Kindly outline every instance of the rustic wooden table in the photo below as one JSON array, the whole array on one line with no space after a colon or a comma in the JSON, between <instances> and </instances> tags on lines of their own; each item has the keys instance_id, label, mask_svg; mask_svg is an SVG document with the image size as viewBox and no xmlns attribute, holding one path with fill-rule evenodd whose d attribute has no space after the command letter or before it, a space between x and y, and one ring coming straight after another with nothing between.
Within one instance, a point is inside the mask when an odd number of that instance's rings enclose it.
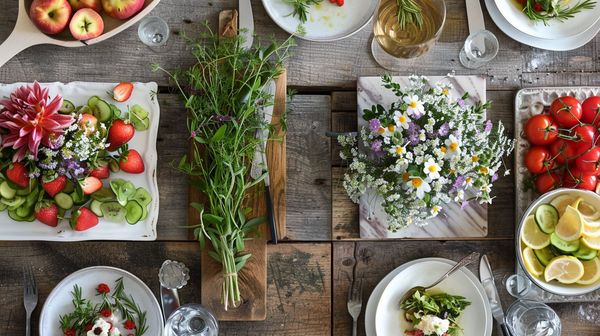
<instances>
[{"instance_id":1,"label":"rustic wooden table","mask_svg":"<svg viewBox=\"0 0 600 336\"><path fill-rule=\"evenodd\" d=\"M287 234L280 244L268 248L267 319L261 322L225 322L220 324L222 335L350 335L351 319L346 310L346 293L353 277L365 277L365 303L377 283L394 268L413 259L436 256L457 260L471 250L487 254L498 283L504 274L514 272L515 258L513 243L515 225L514 202L515 185L511 176L494 183L496 198L489 209L489 235L484 239L449 241L363 241L359 240L357 206L351 203L338 183L342 165L334 142L325 136L326 131L356 131L356 81L358 76L379 76L386 72L370 57L371 30L367 27L355 35L342 41L321 44L300 40L288 67L288 85L299 92L293 101L287 140ZM0 68L0 82L95 81L99 82L156 81L160 85L161 118L157 144L160 159L158 165L160 211L157 242L91 242L72 243L0 241L0 336L24 335L25 312L22 302L22 265L34 266L41 298L32 318L36 321L46 297L59 281L76 270L93 265L107 265L126 269L141 278L157 295L159 285L157 275L160 266L166 258L181 261L190 267L192 280L180 292L183 303L200 301L199 243L187 239L186 230L178 227L186 222L186 176L176 173L168 164L187 153L188 134L185 125L185 110L175 95L168 93L169 81L164 74L151 72L151 62L156 61L166 69L193 65L193 58L181 39L175 36L170 51L156 54L139 41L135 26L100 44L79 48L64 48L53 46L36 46L22 52ZM567 52L552 52L529 47L514 41L501 32L486 14L486 26L497 36L501 46L498 56L483 68L474 71L463 68L458 60L458 53L468 33L464 0L449 0L446 27L437 45L424 57L405 61L407 70L397 74L444 75L453 71L458 75L483 75L487 77L488 99L495 101L488 115L495 121L502 119L510 133L513 129L513 100L516 90L524 87L543 86L600 85L599 36L579 49ZM193 37L199 30L199 22L209 20L215 25L220 10L237 8L237 0L162 0L151 14L165 19L174 32L183 31ZM600 335L600 304L563 303L551 305L562 318L564 334ZM282 40L287 35L268 18L260 0L253 0L256 34L263 36L273 33ZM5 40L14 26L17 15L17 0L0 1L0 41ZM500 294L505 308L513 299L500 287ZM364 309L359 324L359 334L364 335ZM470 265L471 271L478 274L476 265ZM502 335L495 324L494 335ZM38 326L34 323L33 334L38 334Z\"/></svg>"}]
</instances>

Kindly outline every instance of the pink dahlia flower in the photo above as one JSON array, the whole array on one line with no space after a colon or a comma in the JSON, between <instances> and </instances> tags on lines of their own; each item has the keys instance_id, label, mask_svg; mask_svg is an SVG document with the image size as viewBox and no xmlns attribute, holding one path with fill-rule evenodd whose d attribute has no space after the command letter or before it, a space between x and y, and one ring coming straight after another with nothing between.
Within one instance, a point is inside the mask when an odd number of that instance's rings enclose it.
<instances>
[{"instance_id":1,"label":"pink dahlia flower","mask_svg":"<svg viewBox=\"0 0 600 336\"><path fill-rule=\"evenodd\" d=\"M10 99L1 100L0 103L4 108L0 116L0 127L8 129L9 134L3 135L1 145L4 147L12 147L18 150L13 157L13 162L21 161L26 156L28 150L36 159L40 143L50 148L50 136L54 134L58 136L64 133L64 129L69 127L75 120L69 115L64 115L57 113L62 105L62 96L58 95L48 104L48 87L42 90L39 84L36 80L31 88L29 85L18 88L15 93L10 94Z\"/></svg>"}]
</instances>

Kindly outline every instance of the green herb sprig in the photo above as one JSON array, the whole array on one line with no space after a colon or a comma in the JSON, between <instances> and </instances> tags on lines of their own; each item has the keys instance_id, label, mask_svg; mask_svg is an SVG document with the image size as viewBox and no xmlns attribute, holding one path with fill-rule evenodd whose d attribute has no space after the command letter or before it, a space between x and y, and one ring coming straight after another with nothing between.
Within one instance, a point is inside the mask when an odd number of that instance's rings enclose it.
<instances>
[{"instance_id":1,"label":"green herb sprig","mask_svg":"<svg viewBox=\"0 0 600 336\"><path fill-rule=\"evenodd\" d=\"M398 9L398 22L401 30L405 30L410 24L414 23L419 30L422 29L423 24L423 20L422 16L421 9L418 5L414 0L396 0Z\"/></svg>"},{"instance_id":2,"label":"green herb sprig","mask_svg":"<svg viewBox=\"0 0 600 336\"><path fill-rule=\"evenodd\" d=\"M305 23L307 21L307 17L309 6L316 5L323 0L281 0L285 3L291 4L294 8L292 12L283 17L294 16L298 16L301 23Z\"/></svg>"},{"instance_id":3,"label":"green herb sprig","mask_svg":"<svg viewBox=\"0 0 600 336\"><path fill-rule=\"evenodd\" d=\"M95 306L89 301L82 298L82 294L81 287L75 284L74 289L72 293L73 297L72 301L75 309L72 313L65 315L59 317L62 331L65 332L69 329L71 329L78 333L86 331L86 325L93 323L97 317L98 311L97 305Z\"/></svg>"},{"instance_id":4,"label":"green herb sprig","mask_svg":"<svg viewBox=\"0 0 600 336\"><path fill-rule=\"evenodd\" d=\"M578 2L575 6L571 7L567 5L561 5L559 0L527 0L523 12L532 20L536 22L542 22L545 26L549 26L549 21L553 19L563 22L568 19L572 18L583 9L591 9L595 7L597 1L591 0L586 0Z\"/></svg>"},{"instance_id":5,"label":"green herb sprig","mask_svg":"<svg viewBox=\"0 0 600 336\"><path fill-rule=\"evenodd\" d=\"M449 335L456 336L461 329L456 322L457 318L461 315L465 308L472 304L471 302L464 300L467 298L460 296L450 295L445 293L434 295L428 295L423 291L416 291L412 296L402 303L401 309L411 313L411 318L414 325L418 324L420 320L413 313L422 312L424 316L430 314L444 319L448 319L452 323L448 331ZM447 317L442 316L443 313L447 313Z\"/></svg>"},{"instance_id":6,"label":"green herb sprig","mask_svg":"<svg viewBox=\"0 0 600 336\"><path fill-rule=\"evenodd\" d=\"M117 285L112 296L115 301L115 307L122 312L122 316L125 320L135 322L135 315L138 319L135 330L135 336L142 336L147 330L149 328L146 324L146 311L142 311L139 306L131 295L128 296L125 292L123 281L122 277L115 281Z\"/></svg>"}]
</instances>

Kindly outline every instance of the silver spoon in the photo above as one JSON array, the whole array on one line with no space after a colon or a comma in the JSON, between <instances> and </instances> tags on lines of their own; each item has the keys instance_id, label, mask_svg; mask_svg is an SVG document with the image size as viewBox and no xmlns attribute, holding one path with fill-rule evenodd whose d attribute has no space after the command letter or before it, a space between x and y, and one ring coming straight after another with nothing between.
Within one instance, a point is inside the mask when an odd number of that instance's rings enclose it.
<instances>
[{"instance_id":1,"label":"silver spoon","mask_svg":"<svg viewBox=\"0 0 600 336\"><path fill-rule=\"evenodd\" d=\"M398 303L397 307L400 311L402 303L413 295L417 291L425 291L430 288L434 287L443 281L455 272L461 268L476 260L478 260L480 255L479 252L473 252L468 255L461 260L445 274L433 284L427 287L420 286L416 286L408 290L402 297Z\"/></svg>"}]
</instances>

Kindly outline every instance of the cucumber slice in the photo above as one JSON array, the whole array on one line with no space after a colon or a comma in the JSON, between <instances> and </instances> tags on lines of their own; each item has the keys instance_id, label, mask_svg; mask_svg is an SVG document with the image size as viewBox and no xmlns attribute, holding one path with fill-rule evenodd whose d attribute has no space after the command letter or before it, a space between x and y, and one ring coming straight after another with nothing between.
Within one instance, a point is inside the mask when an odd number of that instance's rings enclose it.
<instances>
[{"instance_id":1,"label":"cucumber slice","mask_svg":"<svg viewBox=\"0 0 600 336\"><path fill-rule=\"evenodd\" d=\"M32 211L30 215L24 220L28 222L32 222L36 219L35 215L36 214ZM60 223L60 218L59 221Z\"/></svg>"},{"instance_id":2,"label":"cucumber slice","mask_svg":"<svg viewBox=\"0 0 600 336\"><path fill-rule=\"evenodd\" d=\"M142 206L142 211L143 209L142 216L140 219L140 221L141 221L145 220L148 214L147 206Z\"/></svg>"},{"instance_id":3,"label":"cucumber slice","mask_svg":"<svg viewBox=\"0 0 600 336\"><path fill-rule=\"evenodd\" d=\"M552 245L548 245L555 256L569 255L572 254L564 251L559 250L559 249Z\"/></svg>"},{"instance_id":4,"label":"cucumber slice","mask_svg":"<svg viewBox=\"0 0 600 336\"><path fill-rule=\"evenodd\" d=\"M139 119L135 114L131 113L130 114L130 121L133 125L136 131L144 131L148 129L150 123L149 118Z\"/></svg>"},{"instance_id":5,"label":"cucumber slice","mask_svg":"<svg viewBox=\"0 0 600 336\"><path fill-rule=\"evenodd\" d=\"M88 114L93 115L93 111L89 106L85 105L81 107L81 108L78 112L81 114Z\"/></svg>"},{"instance_id":6,"label":"cucumber slice","mask_svg":"<svg viewBox=\"0 0 600 336\"><path fill-rule=\"evenodd\" d=\"M116 195L110 188L104 187L100 187L102 188L90 195L94 200L98 200L100 203L105 202L112 199L116 197Z\"/></svg>"},{"instance_id":7,"label":"cucumber slice","mask_svg":"<svg viewBox=\"0 0 600 336\"><path fill-rule=\"evenodd\" d=\"M16 221L25 221L25 218L21 217L17 215L15 210L9 210L9 212L8 213L10 218Z\"/></svg>"},{"instance_id":8,"label":"cucumber slice","mask_svg":"<svg viewBox=\"0 0 600 336\"><path fill-rule=\"evenodd\" d=\"M68 178L65 185L65 187L62 192L69 194L73 192L74 191L74 187L72 183Z\"/></svg>"},{"instance_id":9,"label":"cucumber slice","mask_svg":"<svg viewBox=\"0 0 600 336\"><path fill-rule=\"evenodd\" d=\"M70 195L63 192L60 192L54 196L54 201L56 202L57 206L61 208L66 210L71 209L74 205L74 200Z\"/></svg>"},{"instance_id":10,"label":"cucumber slice","mask_svg":"<svg viewBox=\"0 0 600 336\"><path fill-rule=\"evenodd\" d=\"M63 217L65 215L66 211L67 210L60 207L57 207L58 212L58 216L61 217ZM59 217L59 221L61 220Z\"/></svg>"},{"instance_id":11,"label":"cucumber slice","mask_svg":"<svg viewBox=\"0 0 600 336\"><path fill-rule=\"evenodd\" d=\"M127 181L119 187L116 192L117 198L120 204L124 206L126 206L128 202L134 195L136 191L136 189L132 182L128 181Z\"/></svg>"},{"instance_id":12,"label":"cucumber slice","mask_svg":"<svg viewBox=\"0 0 600 336\"><path fill-rule=\"evenodd\" d=\"M17 207L25 203L26 199L25 197L19 196L15 196L15 197L11 199L7 199L3 197L0 200L0 201L10 207Z\"/></svg>"},{"instance_id":13,"label":"cucumber slice","mask_svg":"<svg viewBox=\"0 0 600 336\"><path fill-rule=\"evenodd\" d=\"M112 179L109 184L113 192L117 195L120 187L127 182L127 181L121 178L114 178L116 179ZM109 167L110 169L110 166Z\"/></svg>"},{"instance_id":14,"label":"cucumber slice","mask_svg":"<svg viewBox=\"0 0 600 336\"><path fill-rule=\"evenodd\" d=\"M70 114L75 108L74 104L70 101L68 100L63 100L62 106L61 107L58 111L59 113L64 114Z\"/></svg>"},{"instance_id":15,"label":"cucumber slice","mask_svg":"<svg viewBox=\"0 0 600 336\"><path fill-rule=\"evenodd\" d=\"M108 222L118 223L122 222L125 217L127 213L126 208L117 202L104 202L100 207L104 217Z\"/></svg>"},{"instance_id":16,"label":"cucumber slice","mask_svg":"<svg viewBox=\"0 0 600 336\"><path fill-rule=\"evenodd\" d=\"M31 193L27 196L26 197L26 206L31 207L37 202L38 195L39 193L39 189L37 188L35 188L32 193Z\"/></svg>"},{"instance_id":17,"label":"cucumber slice","mask_svg":"<svg viewBox=\"0 0 600 336\"><path fill-rule=\"evenodd\" d=\"M17 190L16 195L21 196L27 196L37 189L37 186L38 182L36 178L31 178L30 181L29 186L23 189L19 190Z\"/></svg>"},{"instance_id":18,"label":"cucumber slice","mask_svg":"<svg viewBox=\"0 0 600 336\"><path fill-rule=\"evenodd\" d=\"M0 196L3 198L10 199L14 198L16 194L16 190L11 188L8 184L8 182L7 181L3 181L0 185Z\"/></svg>"},{"instance_id":19,"label":"cucumber slice","mask_svg":"<svg viewBox=\"0 0 600 336\"><path fill-rule=\"evenodd\" d=\"M99 217L103 217L103 213L101 209L101 204L102 206L103 202L97 200L97 199L93 199L90 205L90 210Z\"/></svg>"},{"instance_id":20,"label":"cucumber slice","mask_svg":"<svg viewBox=\"0 0 600 336\"><path fill-rule=\"evenodd\" d=\"M0 202L0 211L2 211L6 210L8 206L5 204Z\"/></svg>"},{"instance_id":21,"label":"cucumber slice","mask_svg":"<svg viewBox=\"0 0 600 336\"><path fill-rule=\"evenodd\" d=\"M597 257L598 251L599 250L592 249L583 244L580 244L580 246L578 250L574 252L573 253L573 257L574 256L580 260L584 261L588 261L592 260Z\"/></svg>"},{"instance_id":22,"label":"cucumber slice","mask_svg":"<svg viewBox=\"0 0 600 336\"><path fill-rule=\"evenodd\" d=\"M92 109L93 111L93 115L101 122L105 122L111 119L113 113L109 105L109 104L102 100L98 100Z\"/></svg>"},{"instance_id":23,"label":"cucumber slice","mask_svg":"<svg viewBox=\"0 0 600 336\"><path fill-rule=\"evenodd\" d=\"M152 198L148 191L142 187L138 187L136 191L132 198L132 199L137 201L142 207L145 207L152 202Z\"/></svg>"},{"instance_id":24,"label":"cucumber slice","mask_svg":"<svg viewBox=\"0 0 600 336\"><path fill-rule=\"evenodd\" d=\"M116 173L120 172L120 167L118 163L115 159L111 157L109 160L108 165L109 165L109 169L111 172Z\"/></svg>"},{"instance_id":25,"label":"cucumber slice","mask_svg":"<svg viewBox=\"0 0 600 336\"><path fill-rule=\"evenodd\" d=\"M542 204L536 209L534 217L536 223L541 231L547 234L553 233L557 224L559 220L559 213L557 209L553 205L549 204Z\"/></svg>"},{"instance_id":26,"label":"cucumber slice","mask_svg":"<svg viewBox=\"0 0 600 336\"><path fill-rule=\"evenodd\" d=\"M82 205L86 203L90 198L90 196L88 195L83 195L83 198L79 198L77 194L77 192L72 192L70 195L74 203L74 205Z\"/></svg>"},{"instance_id":27,"label":"cucumber slice","mask_svg":"<svg viewBox=\"0 0 600 336\"><path fill-rule=\"evenodd\" d=\"M27 207L24 205L23 205L16 209L16 214L21 217L26 218L29 216L32 210L32 208L31 207Z\"/></svg>"},{"instance_id":28,"label":"cucumber slice","mask_svg":"<svg viewBox=\"0 0 600 336\"><path fill-rule=\"evenodd\" d=\"M132 106L130 110L130 112L136 116L139 120L144 120L142 119L148 118L149 114L150 113L138 105L137 104L133 106Z\"/></svg>"},{"instance_id":29,"label":"cucumber slice","mask_svg":"<svg viewBox=\"0 0 600 336\"><path fill-rule=\"evenodd\" d=\"M548 246L542 249L535 249L534 252L537 258L544 267L548 265L548 264L555 256L550 247L551 246Z\"/></svg>"},{"instance_id":30,"label":"cucumber slice","mask_svg":"<svg viewBox=\"0 0 600 336\"><path fill-rule=\"evenodd\" d=\"M102 99L98 96L93 96L89 98L87 104L90 108L94 108L97 102L98 101Z\"/></svg>"},{"instance_id":31,"label":"cucumber slice","mask_svg":"<svg viewBox=\"0 0 600 336\"><path fill-rule=\"evenodd\" d=\"M141 205L136 201L131 200L127 203L126 207L127 211L126 218L127 222L132 225L136 224L141 218L143 213L143 209Z\"/></svg>"},{"instance_id":32,"label":"cucumber slice","mask_svg":"<svg viewBox=\"0 0 600 336\"><path fill-rule=\"evenodd\" d=\"M580 246L580 242L579 240L569 241L565 241L557 237L555 233L552 233L550 236L551 244L557 248L561 251L563 251L567 253L572 253L578 250Z\"/></svg>"}]
</instances>

